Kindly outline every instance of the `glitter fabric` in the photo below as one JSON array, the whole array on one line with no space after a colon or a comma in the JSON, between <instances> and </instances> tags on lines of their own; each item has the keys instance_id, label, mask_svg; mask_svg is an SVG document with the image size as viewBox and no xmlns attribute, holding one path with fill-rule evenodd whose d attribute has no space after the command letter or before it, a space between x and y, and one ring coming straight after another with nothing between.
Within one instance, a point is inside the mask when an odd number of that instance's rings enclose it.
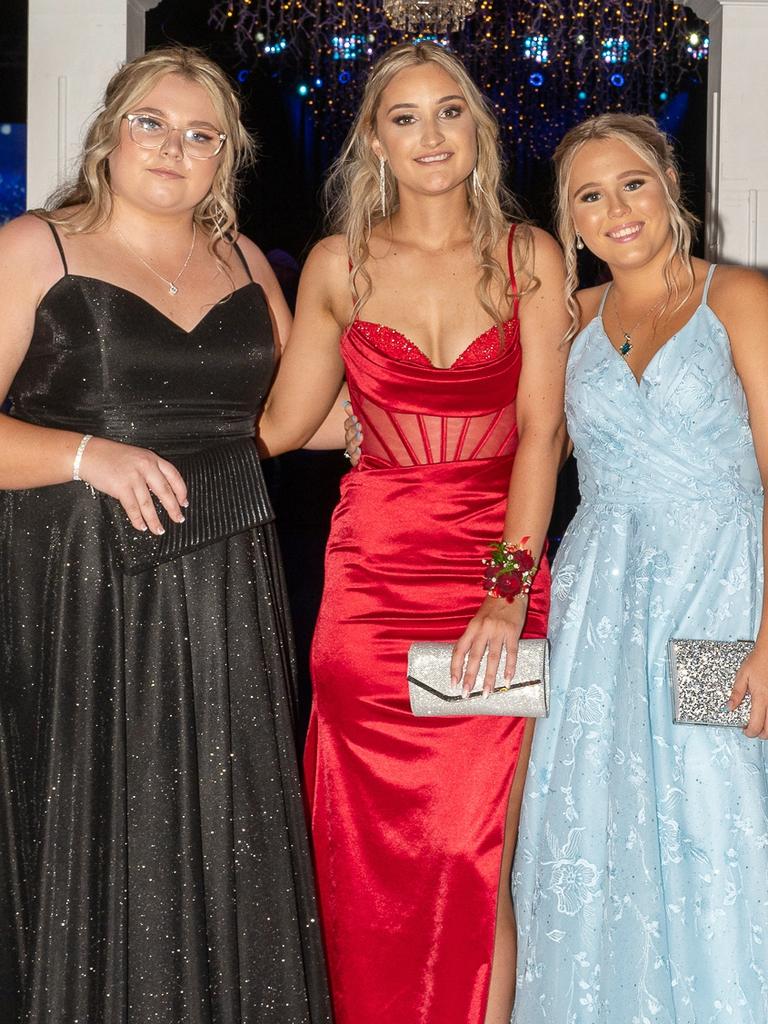
<instances>
[{"instance_id":1,"label":"glitter fabric","mask_svg":"<svg viewBox=\"0 0 768 1024\"><path fill-rule=\"evenodd\" d=\"M134 577L123 576L111 562L100 502L79 482L0 494L0 988L2 1024L327 1024L330 1020L294 746L293 664L281 567L270 522ZM186 333L137 295L96 279L64 274L39 306L32 345L12 387L15 414L34 423L69 428L153 448L168 457L229 437L249 436L273 370L273 341L268 309L260 286L250 283L207 312L195 329Z\"/></svg>"}]
</instances>

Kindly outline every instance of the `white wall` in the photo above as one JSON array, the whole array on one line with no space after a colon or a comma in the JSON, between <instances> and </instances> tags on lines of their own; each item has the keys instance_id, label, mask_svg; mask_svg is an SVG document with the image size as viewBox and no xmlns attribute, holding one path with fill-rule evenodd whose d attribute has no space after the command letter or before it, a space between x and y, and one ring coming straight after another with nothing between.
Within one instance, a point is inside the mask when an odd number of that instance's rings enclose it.
<instances>
[{"instance_id":1,"label":"white wall","mask_svg":"<svg viewBox=\"0 0 768 1024\"><path fill-rule=\"evenodd\" d=\"M708 181L706 241L707 258L768 269L768 62L765 55L768 38L768 0L691 0L690 5L697 14L709 21L710 41L708 85L707 176Z\"/></svg>"},{"instance_id":2,"label":"white wall","mask_svg":"<svg viewBox=\"0 0 768 1024\"><path fill-rule=\"evenodd\" d=\"M29 0L28 92L27 205L31 208L41 205L50 192L68 176L80 151L86 125L99 105L108 79L123 61L144 52L144 15L161 0Z\"/></svg>"}]
</instances>

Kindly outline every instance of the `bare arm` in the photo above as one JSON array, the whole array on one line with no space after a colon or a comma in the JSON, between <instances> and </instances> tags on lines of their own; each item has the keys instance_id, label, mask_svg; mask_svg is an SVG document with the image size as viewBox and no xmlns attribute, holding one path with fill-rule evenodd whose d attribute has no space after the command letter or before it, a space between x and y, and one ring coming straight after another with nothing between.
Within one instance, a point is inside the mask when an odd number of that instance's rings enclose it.
<instances>
[{"instance_id":1,"label":"bare arm","mask_svg":"<svg viewBox=\"0 0 768 1024\"><path fill-rule=\"evenodd\" d=\"M517 401L519 443L510 480L504 537L512 546L519 546L527 536L525 544L537 559L541 556L551 515L558 471L564 456L566 440L564 420L564 381L567 350L562 341L568 322L564 301L564 272L561 252L554 240L544 232L535 230L535 273L540 281L539 287L521 300L520 313L523 359ZM482 654L489 649L484 689L491 690L504 646L507 650L505 676L510 679L514 673L516 646L525 621L527 598L517 597L510 603L498 598L487 597L456 646L452 666L453 679L459 681L466 656L463 687L466 693L472 688Z\"/></svg>"},{"instance_id":2,"label":"bare arm","mask_svg":"<svg viewBox=\"0 0 768 1024\"><path fill-rule=\"evenodd\" d=\"M750 423L763 489L768 488L768 282L761 274L737 268L718 268L713 281L711 304L721 318L729 336L734 362L747 398ZM768 740L768 586L764 589L760 623L754 649L737 675L731 701L733 707L737 706L748 691L751 695L752 709L745 735ZM762 528L764 569L768 580L768 517L764 508Z\"/></svg>"},{"instance_id":3,"label":"bare arm","mask_svg":"<svg viewBox=\"0 0 768 1024\"><path fill-rule=\"evenodd\" d=\"M330 413L341 388L344 369L339 347L343 318L339 313L347 278L346 254L337 239L326 239L314 247L305 265L300 282L294 325L259 425L260 446L265 454L274 455L306 445ZM343 436L343 414L339 408L339 441Z\"/></svg>"}]
</instances>

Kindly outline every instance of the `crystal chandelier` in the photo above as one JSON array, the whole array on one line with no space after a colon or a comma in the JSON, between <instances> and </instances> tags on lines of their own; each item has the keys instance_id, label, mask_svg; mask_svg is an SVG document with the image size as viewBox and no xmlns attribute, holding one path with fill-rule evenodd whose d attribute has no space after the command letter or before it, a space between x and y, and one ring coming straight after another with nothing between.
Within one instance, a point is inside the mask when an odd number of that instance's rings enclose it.
<instances>
[{"instance_id":1,"label":"crystal chandelier","mask_svg":"<svg viewBox=\"0 0 768 1024\"><path fill-rule=\"evenodd\" d=\"M475 0L383 0L384 13L393 28L399 31L412 32L420 29L440 34L457 31L462 25L465 19L475 10Z\"/></svg>"}]
</instances>

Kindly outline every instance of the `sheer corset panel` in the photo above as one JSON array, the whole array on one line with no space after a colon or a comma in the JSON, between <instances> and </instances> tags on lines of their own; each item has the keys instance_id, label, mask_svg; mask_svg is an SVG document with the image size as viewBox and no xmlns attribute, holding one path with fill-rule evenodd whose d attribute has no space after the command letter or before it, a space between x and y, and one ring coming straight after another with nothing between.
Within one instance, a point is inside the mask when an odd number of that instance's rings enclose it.
<instances>
[{"instance_id":1,"label":"sheer corset panel","mask_svg":"<svg viewBox=\"0 0 768 1024\"><path fill-rule=\"evenodd\" d=\"M353 404L359 413L365 431L364 454L392 466L410 466L500 457L514 453L517 443L516 411L513 404L489 414L470 416L445 416L403 412L378 406L370 400L358 395Z\"/></svg>"}]
</instances>

